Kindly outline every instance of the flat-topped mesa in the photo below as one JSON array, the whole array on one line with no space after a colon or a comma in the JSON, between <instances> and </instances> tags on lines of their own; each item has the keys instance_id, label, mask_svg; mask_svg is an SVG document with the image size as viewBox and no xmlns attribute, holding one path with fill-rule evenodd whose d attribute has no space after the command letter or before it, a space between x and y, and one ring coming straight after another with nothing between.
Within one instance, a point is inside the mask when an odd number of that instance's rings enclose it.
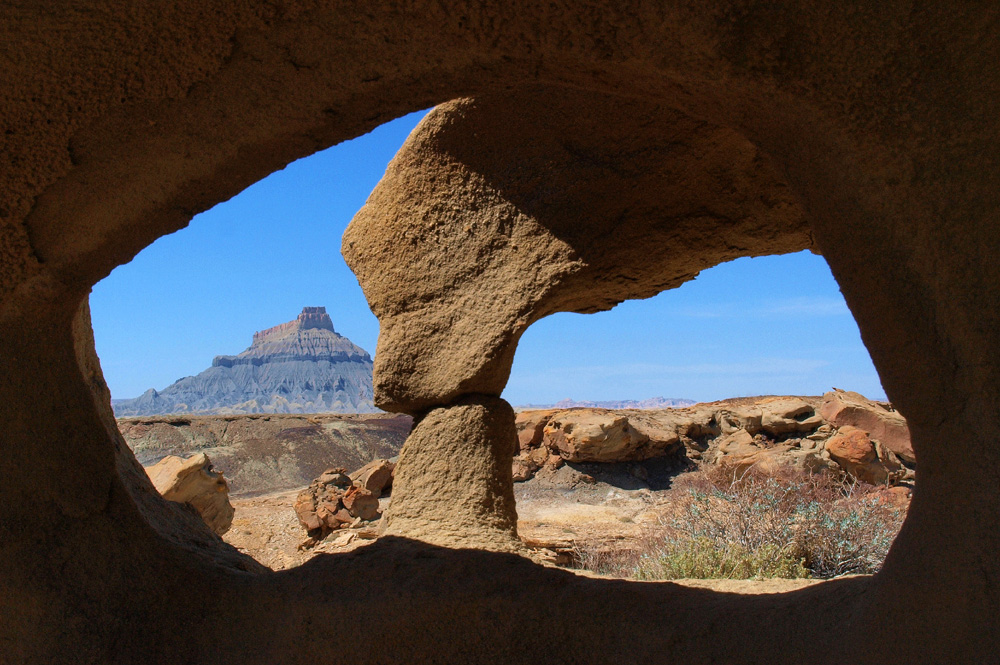
<instances>
[{"instance_id":1,"label":"flat-topped mesa","mask_svg":"<svg viewBox=\"0 0 1000 665\"><path fill-rule=\"evenodd\" d=\"M372 358L366 351L335 331L330 317L324 307L306 307L295 320L255 333L251 346L236 355L217 355L210 367L196 376L182 378L160 391L150 391L133 400L114 400L115 412L122 416L173 413L249 413L370 412L374 410L372 399Z\"/></svg>"},{"instance_id":2,"label":"flat-topped mesa","mask_svg":"<svg viewBox=\"0 0 1000 665\"><path fill-rule=\"evenodd\" d=\"M253 344L257 344L265 341L269 338L282 336L288 332L312 329L323 329L335 332L331 318L327 313L325 307L305 307L295 320L254 333L253 338Z\"/></svg>"}]
</instances>

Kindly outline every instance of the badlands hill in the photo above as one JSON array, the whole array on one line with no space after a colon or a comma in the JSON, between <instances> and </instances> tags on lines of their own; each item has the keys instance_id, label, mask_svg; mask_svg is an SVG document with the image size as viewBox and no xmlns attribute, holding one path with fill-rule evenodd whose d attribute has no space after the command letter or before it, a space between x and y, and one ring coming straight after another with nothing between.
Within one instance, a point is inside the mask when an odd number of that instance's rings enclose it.
<instances>
[{"instance_id":1,"label":"badlands hill","mask_svg":"<svg viewBox=\"0 0 1000 665\"><path fill-rule=\"evenodd\" d=\"M141 465L151 466L170 454L186 458L199 453L208 455L216 470L224 473L233 495L257 494L282 491L305 486L329 467L345 467L354 470L376 458L389 458L397 456L413 423L410 417L393 414L254 414L243 415L130 417L117 419L119 429Z\"/></svg>"},{"instance_id":2,"label":"badlands hill","mask_svg":"<svg viewBox=\"0 0 1000 665\"><path fill-rule=\"evenodd\" d=\"M372 360L368 353L335 331L330 317L324 307L305 307L297 319L254 334L251 346L240 354L215 356L211 367L195 376L182 378L161 391L151 389L134 399L112 400L116 416L145 416L166 414L326 413L370 413L378 411L373 405Z\"/></svg>"}]
</instances>

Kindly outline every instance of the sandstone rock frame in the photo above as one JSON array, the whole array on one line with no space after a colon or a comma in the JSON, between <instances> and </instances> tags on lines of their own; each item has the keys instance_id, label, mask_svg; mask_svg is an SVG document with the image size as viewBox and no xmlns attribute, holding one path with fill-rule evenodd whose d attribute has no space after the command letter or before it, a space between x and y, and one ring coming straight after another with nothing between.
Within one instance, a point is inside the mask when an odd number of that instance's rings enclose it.
<instances>
[{"instance_id":1,"label":"sandstone rock frame","mask_svg":"<svg viewBox=\"0 0 1000 665\"><path fill-rule=\"evenodd\" d=\"M616 662L761 662L778 663L985 662L1000 659L997 580L1000 399L1000 170L1000 26L994 4L835 3L743 0L714 3L615 2L341 2L104 4L72 0L57 7L5 1L1 25L0 258L0 651L7 662L176 662L210 654L245 663L351 658L366 662ZM889 397L908 422L920 470L908 519L879 576L835 581L772 597L735 596L675 586L579 578L508 554L444 548L396 537L343 557L324 557L284 574L267 573L157 495L117 433L93 343L86 303L89 287L151 242L294 159L364 132L394 116L448 101L425 126L441 121L441 149L411 149L413 164L387 176L404 182L377 195L414 191L431 198L443 244L467 227L476 245L428 256L426 292L368 287L374 310L404 329L410 316L418 355L389 351L377 381L382 403L413 412L498 395L519 330L550 311L596 309L678 284L697 270L735 256L811 248L824 254L856 319ZM625 210L619 201L586 208L588 188L566 192L559 171L576 163L566 156L498 140L496 130L523 137L534 123L585 127L585 106L554 123L544 108L562 109L570 96L588 96L605 119L561 147L619 175L582 180L613 198L645 170L678 153L691 170L661 164L666 176L694 180L667 226L669 192L624 191L647 209ZM509 262L542 269L496 291L494 311L476 305L476 292L434 278L462 273L485 284L507 276ZM612 143L643 117L676 131L677 145L654 144L628 155ZM364 641L342 640L338 627L351 611L380 616ZM597 267L639 256L637 267L666 270L632 285L628 265L605 284ZM478 157L449 144L480 124L491 152ZM387 275L410 276L395 262L410 251L405 233L382 254ZM553 155L551 174L541 165L506 163L507 156L543 157ZM437 370L425 360L449 343L449 364ZM472 199L503 214L495 218L461 208ZM502 120L494 114L515 98L528 105ZM456 336L427 327L433 309ZM381 210L421 211L399 199ZM648 251L628 252L627 235ZM430 171L451 183L422 181Z\"/></svg>"}]
</instances>

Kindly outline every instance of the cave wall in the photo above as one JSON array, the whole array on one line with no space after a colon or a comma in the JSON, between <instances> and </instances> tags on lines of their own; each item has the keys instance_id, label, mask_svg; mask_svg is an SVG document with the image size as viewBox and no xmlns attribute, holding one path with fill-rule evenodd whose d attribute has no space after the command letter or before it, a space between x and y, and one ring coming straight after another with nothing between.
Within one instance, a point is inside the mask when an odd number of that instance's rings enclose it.
<instances>
[{"instance_id":1,"label":"cave wall","mask_svg":"<svg viewBox=\"0 0 1000 665\"><path fill-rule=\"evenodd\" d=\"M319 658L427 662L616 662L624 656L648 662L982 662L1000 659L996 622L1000 590L992 560L998 547L1000 350L999 175L1000 37L995 6L915 7L908 3L721 2L710 5L654 2L304 2L136 4L74 0L58 5L4 2L0 46L5 75L0 82L0 417L0 652L8 662L314 661ZM395 178L419 180L428 173L421 159L470 176L475 201L487 190L498 211L520 210L515 227L554 253L518 256L487 242L496 277L511 260L552 267L490 315L503 324L485 341L474 321L455 317L474 343L441 373L396 371L420 360L379 343L380 400L414 414L459 401L489 403L501 388L519 331L551 310L594 310L678 284L695 271L734 256L812 247L827 257L891 399L906 417L921 465L909 517L879 576L832 581L778 597L734 596L673 586L590 579L536 566L514 554L454 549L396 535L347 556L323 557L286 573L268 573L158 498L117 433L93 344L85 299L91 286L151 242L292 160L369 130L389 118L451 100L424 125L452 117L437 146L413 143ZM701 217L682 210L688 234L723 227L734 234L714 248L684 248L684 234L656 234L647 212L678 202L679 188L657 197L625 191L651 206L618 229L604 216L567 215L587 192L545 192L546 184L577 176L574 151L639 171L590 180L614 193L656 164L672 164L684 146L701 152L715 138L729 175L687 156L704 205L725 208ZM494 153L478 156L446 142L484 125L496 136L499 108L521 99L505 120L513 133L551 139L552 118L580 128L588 120L563 102L569 92L622 101L622 122L644 117L679 139L646 155L619 152L610 127L580 141L529 147L494 142ZM601 266L584 229L608 234L606 245L622 253L626 231L657 250L635 267L658 274L633 289L627 279L601 284L589 266ZM464 256L480 286L463 291L442 279L427 301L392 302L394 282L370 292L374 310L400 324L424 308L446 311L453 296L473 305L495 278ZM527 181L502 166L510 155L553 157L553 178ZM358 613L380 617L363 642L342 640L342 622ZM434 213L448 242L469 211ZM382 213L364 221L389 234L397 223ZM742 169L743 190L713 190ZM389 244L382 255L393 272L400 249ZM423 348L432 357L441 338L427 333ZM449 275L449 265L422 267L427 275ZM379 196L407 190L388 181Z\"/></svg>"}]
</instances>

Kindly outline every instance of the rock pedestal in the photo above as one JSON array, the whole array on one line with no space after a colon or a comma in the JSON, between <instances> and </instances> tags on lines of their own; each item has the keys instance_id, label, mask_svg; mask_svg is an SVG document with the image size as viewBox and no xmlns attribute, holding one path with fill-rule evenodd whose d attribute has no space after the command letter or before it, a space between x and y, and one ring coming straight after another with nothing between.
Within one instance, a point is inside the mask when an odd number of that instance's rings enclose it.
<instances>
[{"instance_id":1,"label":"rock pedestal","mask_svg":"<svg viewBox=\"0 0 1000 665\"><path fill-rule=\"evenodd\" d=\"M511 467L517 441L513 411L508 403L499 398L476 395L465 398L452 405L431 410L414 429L403 448L396 468L392 501L385 515L385 534L404 536L447 547L470 547L500 551L513 551L520 548L516 533L517 520Z\"/></svg>"}]
</instances>

